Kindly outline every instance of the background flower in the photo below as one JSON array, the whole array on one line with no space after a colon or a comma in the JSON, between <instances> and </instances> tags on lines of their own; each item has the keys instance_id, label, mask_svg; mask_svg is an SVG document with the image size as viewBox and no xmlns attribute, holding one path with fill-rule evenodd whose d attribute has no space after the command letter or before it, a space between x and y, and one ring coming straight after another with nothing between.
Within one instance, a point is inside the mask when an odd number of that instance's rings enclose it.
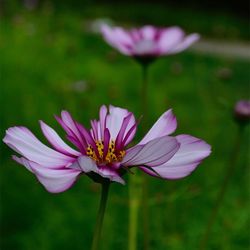
<instances>
[{"instance_id":1,"label":"background flower","mask_svg":"<svg viewBox=\"0 0 250 250\"><path fill-rule=\"evenodd\" d=\"M129 30L126 30L120 27L111 27L105 24L101 28L102 33L105 40L109 44L123 54L130 56L136 57L136 58L140 57L155 58L161 56L177 53L183 51L199 39L199 35L195 33L194 34L186 35L183 30L179 27L174 27L160 28L149 25L138 28L133 28Z\"/></svg>"}]
</instances>

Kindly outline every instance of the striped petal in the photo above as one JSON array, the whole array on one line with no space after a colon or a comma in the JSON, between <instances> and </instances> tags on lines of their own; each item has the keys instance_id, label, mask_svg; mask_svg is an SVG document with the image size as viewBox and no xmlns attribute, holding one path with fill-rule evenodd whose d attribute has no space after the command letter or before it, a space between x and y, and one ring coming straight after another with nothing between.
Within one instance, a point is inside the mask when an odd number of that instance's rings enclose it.
<instances>
[{"instance_id":1,"label":"striped petal","mask_svg":"<svg viewBox=\"0 0 250 250\"><path fill-rule=\"evenodd\" d=\"M145 165L150 167L159 165L164 163L171 159L178 150L179 148L179 144L175 138L174 137L164 136L165 137L158 138L150 141L144 145L137 145L129 149L126 153L125 157L123 158L122 165L127 166L132 166Z\"/></svg>"},{"instance_id":2,"label":"striped petal","mask_svg":"<svg viewBox=\"0 0 250 250\"><path fill-rule=\"evenodd\" d=\"M175 179L182 178L188 175L195 170L197 166L201 163L201 161L210 155L211 151L211 146L202 140L189 135L180 135L175 138L180 144L180 148L172 158L167 162L163 164L153 168L162 178L167 179ZM141 167L143 171L149 174L157 177L157 175L152 171L148 169Z\"/></svg>"},{"instance_id":3,"label":"striped petal","mask_svg":"<svg viewBox=\"0 0 250 250\"><path fill-rule=\"evenodd\" d=\"M161 116L156 122L146 135L144 137L139 144L144 144L150 141L151 140L156 139L156 138L171 134L172 133L176 130L177 124L176 118L173 113L171 109L162 114Z\"/></svg>"},{"instance_id":4,"label":"striped petal","mask_svg":"<svg viewBox=\"0 0 250 250\"><path fill-rule=\"evenodd\" d=\"M27 128L21 127L13 127L6 130L6 135L3 140L7 145L20 154L29 160L45 167L52 168L59 168L66 165L74 160L74 158L67 155L63 154L48 147L39 141Z\"/></svg>"},{"instance_id":5,"label":"striped petal","mask_svg":"<svg viewBox=\"0 0 250 250\"><path fill-rule=\"evenodd\" d=\"M24 166L33 173L35 174L40 183L44 186L46 190L52 193L58 193L63 192L70 188L73 185L81 171L74 169L66 168L68 169L51 169L30 161L22 157L20 158L14 156L13 159Z\"/></svg>"}]
</instances>

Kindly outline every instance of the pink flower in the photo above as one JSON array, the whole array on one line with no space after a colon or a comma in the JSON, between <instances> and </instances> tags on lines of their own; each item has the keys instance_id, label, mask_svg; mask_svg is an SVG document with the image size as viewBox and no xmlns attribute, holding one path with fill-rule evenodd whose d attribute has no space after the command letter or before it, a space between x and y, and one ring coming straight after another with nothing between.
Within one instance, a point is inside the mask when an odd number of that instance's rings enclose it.
<instances>
[{"instance_id":1,"label":"pink flower","mask_svg":"<svg viewBox=\"0 0 250 250\"><path fill-rule=\"evenodd\" d=\"M72 119L71 115L66 111L62 111L61 116L56 118L66 132L67 138L76 148L76 150L66 144L53 129L40 120L41 129L44 135L54 149L51 148L39 141L31 131L24 127L13 127L8 129L3 141L23 157L13 156L13 159L24 166L35 175L42 184L48 191L53 193L62 192L69 188L75 182L79 175L84 174L98 182L102 182L104 178L115 182L124 183L122 176L130 167L138 167L145 172L151 175L165 179L171 179L180 178L189 175L197 166L200 162L210 154L210 146L203 141L189 135L181 135L174 137L168 136L176 130L177 124L176 119L171 110L164 113L140 142L133 147L127 148L127 146L135 136L137 125L134 115L125 109L109 105L109 111L105 105L100 108L99 120L91 120L91 130L86 129L83 125Z\"/></svg>"},{"instance_id":2,"label":"pink flower","mask_svg":"<svg viewBox=\"0 0 250 250\"><path fill-rule=\"evenodd\" d=\"M248 100L241 100L237 102L234 108L234 115L236 120L240 122L247 123L250 121L250 101Z\"/></svg>"},{"instance_id":3,"label":"pink flower","mask_svg":"<svg viewBox=\"0 0 250 250\"><path fill-rule=\"evenodd\" d=\"M112 27L105 25L101 26L101 31L106 42L119 51L123 54L134 57L137 59L145 59L151 60L157 57L165 55L174 54L183 51L199 39L199 34L191 34L186 36L184 32L181 28L177 27L159 28L152 26L148 25L138 29L134 28L130 30L125 30L119 27Z\"/></svg>"}]
</instances>

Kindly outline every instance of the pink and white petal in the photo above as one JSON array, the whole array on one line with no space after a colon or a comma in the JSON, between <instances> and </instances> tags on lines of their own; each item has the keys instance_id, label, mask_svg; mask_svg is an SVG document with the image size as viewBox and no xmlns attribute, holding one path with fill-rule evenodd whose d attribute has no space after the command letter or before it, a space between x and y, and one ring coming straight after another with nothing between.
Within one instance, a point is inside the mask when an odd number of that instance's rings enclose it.
<instances>
[{"instance_id":1,"label":"pink and white petal","mask_svg":"<svg viewBox=\"0 0 250 250\"><path fill-rule=\"evenodd\" d=\"M62 111L61 114L62 121L64 124L71 132L69 135L74 136L81 144L82 145L84 145L84 142L82 137L77 126L77 122L74 120L73 119L69 112L67 111Z\"/></svg>"},{"instance_id":2,"label":"pink and white petal","mask_svg":"<svg viewBox=\"0 0 250 250\"><path fill-rule=\"evenodd\" d=\"M106 106L104 105L102 105L99 112L99 119L100 117L99 125L100 129L99 127L101 134L101 138L97 138L100 140L102 138L104 138L104 131L106 127L106 121L107 113L108 111ZM98 132L98 126L97 128L97 134Z\"/></svg>"},{"instance_id":3,"label":"pink and white petal","mask_svg":"<svg viewBox=\"0 0 250 250\"><path fill-rule=\"evenodd\" d=\"M167 53L177 46L183 39L184 35L184 33L182 29L178 27L172 27L162 30L159 36L158 42L158 46L161 52L163 53Z\"/></svg>"},{"instance_id":4,"label":"pink and white petal","mask_svg":"<svg viewBox=\"0 0 250 250\"><path fill-rule=\"evenodd\" d=\"M149 25L147 25L143 27L138 31L141 33L143 39L148 40L154 40L155 37L157 32L157 28L154 27Z\"/></svg>"},{"instance_id":5,"label":"pink and white petal","mask_svg":"<svg viewBox=\"0 0 250 250\"><path fill-rule=\"evenodd\" d=\"M153 170L155 171L151 171L150 169L143 167L141 167L139 168L148 174L155 177L159 177L165 179L178 179L183 178L191 174L196 168L199 163L200 165L200 161L196 163L187 165L184 165L180 167L165 167L167 168L159 167L154 167Z\"/></svg>"},{"instance_id":6,"label":"pink and white petal","mask_svg":"<svg viewBox=\"0 0 250 250\"><path fill-rule=\"evenodd\" d=\"M117 170L112 170L112 169L105 166L101 167L100 166L96 172L97 173L103 177L109 179L111 181L117 182L124 185L125 183L125 182L116 171Z\"/></svg>"},{"instance_id":7,"label":"pink and white petal","mask_svg":"<svg viewBox=\"0 0 250 250\"><path fill-rule=\"evenodd\" d=\"M133 166L144 165L152 167L155 166L162 164L166 162L171 159L178 150L180 146L176 139L173 137L165 136L163 137L154 139L143 145L137 145L128 150L121 163L125 166Z\"/></svg>"},{"instance_id":8,"label":"pink and white petal","mask_svg":"<svg viewBox=\"0 0 250 250\"><path fill-rule=\"evenodd\" d=\"M180 147L176 154L167 162L163 164L153 168L162 178L171 179L175 179L184 177L188 175L195 170L198 165L202 162L202 160L209 156L211 152L211 146L204 141L189 135L180 135L176 137L176 138L180 144ZM158 176L148 169L141 167L142 170L154 176Z\"/></svg>"},{"instance_id":9,"label":"pink and white petal","mask_svg":"<svg viewBox=\"0 0 250 250\"><path fill-rule=\"evenodd\" d=\"M180 52L186 49L192 45L194 43L200 39L200 35L198 34L193 34L189 35L180 43L169 52L171 54Z\"/></svg>"},{"instance_id":10,"label":"pink and white petal","mask_svg":"<svg viewBox=\"0 0 250 250\"><path fill-rule=\"evenodd\" d=\"M67 155L63 154L48 147L39 141L27 128L19 127L12 127L7 130L5 136L3 140L7 145L17 152L22 155L29 160L50 168L58 168L64 166L70 162L71 162L75 159Z\"/></svg>"},{"instance_id":11,"label":"pink and white petal","mask_svg":"<svg viewBox=\"0 0 250 250\"><path fill-rule=\"evenodd\" d=\"M45 123L42 121L40 121L40 125L43 133L44 135L53 147L60 152L68 155L77 157L81 155L81 153L73 149L66 144L59 136L54 129L53 129Z\"/></svg>"},{"instance_id":12,"label":"pink and white petal","mask_svg":"<svg viewBox=\"0 0 250 250\"><path fill-rule=\"evenodd\" d=\"M21 165L25 166L26 168L27 169L31 172L33 173L33 171L30 166L29 161L30 160L28 160L23 157L18 157L14 155L13 154L12 159Z\"/></svg>"},{"instance_id":13,"label":"pink and white petal","mask_svg":"<svg viewBox=\"0 0 250 250\"><path fill-rule=\"evenodd\" d=\"M68 167L70 168L83 171L84 173L88 173L93 172L103 177L104 178L110 179L110 181L113 181L118 182L122 184L125 184L124 180L123 180L117 172L116 169L112 169L109 167L104 166L98 167L94 161L90 158L86 156L80 156L77 161L70 166Z\"/></svg>"},{"instance_id":14,"label":"pink and white petal","mask_svg":"<svg viewBox=\"0 0 250 250\"><path fill-rule=\"evenodd\" d=\"M92 171L95 172L97 171L97 166L95 162L96 161L94 161L90 158L86 156L82 156L78 157L77 161L75 161L71 166L70 164L69 168L80 170L84 172L84 173L88 173Z\"/></svg>"},{"instance_id":15,"label":"pink and white petal","mask_svg":"<svg viewBox=\"0 0 250 250\"><path fill-rule=\"evenodd\" d=\"M112 28L107 25L103 25L101 28L101 31L103 36L107 43L119 50L122 53L126 55L130 55L131 53L130 49L128 47L132 45L132 38L124 31L120 28L116 27L117 28Z\"/></svg>"},{"instance_id":16,"label":"pink and white petal","mask_svg":"<svg viewBox=\"0 0 250 250\"><path fill-rule=\"evenodd\" d=\"M128 116L130 113L128 110L117 107L110 105L109 108L109 115L107 115L106 127L108 128L110 132L111 138L112 139L115 141L118 134L121 128L124 118ZM134 115L131 115L131 117L124 134L126 135L130 128L136 123ZM133 136L133 135L134 134L130 135Z\"/></svg>"},{"instance_id":17,"label":"pink and white petal","mask_svg":"<svg viewBox=\"0 0 250 250\"><path fill-rule=\"evenodd\" d=\"M159 137L160 137L171 134L172 133L176 130L177 126L177 121L172 111L172 108L161 115L161 117L160 117L149 131L140 142L139 144L144 144L150 141Z\"/></svg>"},{"instance_id":18,"label":"pink and white petal","mask_svg":"<svg viewBox=\"0 0 250 250\"><path fill-rule=\"evenodd\" d=\"M23 157L18 159L16 156L14 159L21 164L22 164L28 169L35 174L39 181L45 188L48 191L52 193L57 193L65 191L71 187L76 180L81 171L73 169L50 169L33 162L29 161Z\"/></svg>"}]
</instances>

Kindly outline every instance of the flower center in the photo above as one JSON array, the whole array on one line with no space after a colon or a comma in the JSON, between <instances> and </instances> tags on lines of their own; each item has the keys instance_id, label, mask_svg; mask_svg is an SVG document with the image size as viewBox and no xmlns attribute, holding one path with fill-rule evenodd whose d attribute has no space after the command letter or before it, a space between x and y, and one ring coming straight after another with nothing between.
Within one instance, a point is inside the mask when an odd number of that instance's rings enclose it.
<instances>
[{"instance_id":1,"label":"flower center","mask_svg":"<svg viewBox=\"0 0 250 250\"><path fill-rule=\"evenodd\" d=\"M134 49L136 53L141 54L145 54L153 52L155 49L155 43L153 41L149 40L142 40L138 42L135 45Z\"/></svg>"},{"instance_id":2,"label":"flower center","mask_svg":"<svg viewBox=\"0 0 250 250\"><path fill-rule=\"evenodd\" d=\"M122 160L126 153L124 150L120 150L120 151L115 150L115 142L112 140L110 140L107 152L104 156L104 145L102 141L97 141L95 142L97 149L98 153L95 151L91 145L88 145L86 152L87 156L88 156L95 161L100 164L101 163L106 163L118 162L122 161Z\"/></svg>"}]
</instances>

